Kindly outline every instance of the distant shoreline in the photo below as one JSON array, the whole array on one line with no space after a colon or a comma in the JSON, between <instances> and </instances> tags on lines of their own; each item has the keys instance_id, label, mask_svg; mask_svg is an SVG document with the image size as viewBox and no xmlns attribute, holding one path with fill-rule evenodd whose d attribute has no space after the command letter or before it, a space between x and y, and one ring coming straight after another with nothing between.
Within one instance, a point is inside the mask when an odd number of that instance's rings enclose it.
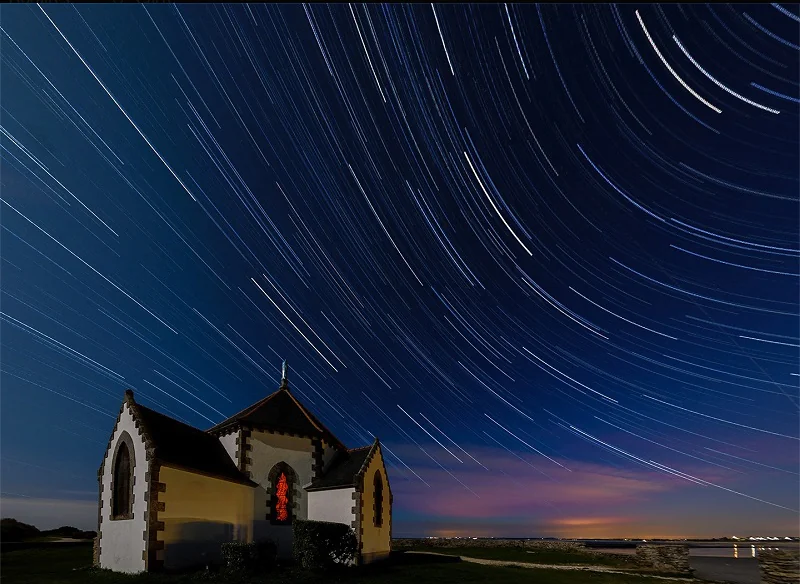
<instances>
[{"instance_id":1,"label":"distant shoreline","mask_svg":"<svg viewBox=\"0 0 800 584\"><path fill-rule=\"evenodd\" d=\"M592 547L634 547L639 544L645 543L650 544L682 544L700 547L712 547L716 546L725 547L736 545L753 545L761 547L775 547L800 546L800 537L784 538L769 540L763 539L759 540L723 538L659 539L643 539L623 538L613 539L591 538L568 538L514 537L479 537L459 536L449 537L427 536L417 537L394 537L393 540L458 540L466 542L478 540L521 541L550 541L579 542Z\"/></svg>"}]
</instances>

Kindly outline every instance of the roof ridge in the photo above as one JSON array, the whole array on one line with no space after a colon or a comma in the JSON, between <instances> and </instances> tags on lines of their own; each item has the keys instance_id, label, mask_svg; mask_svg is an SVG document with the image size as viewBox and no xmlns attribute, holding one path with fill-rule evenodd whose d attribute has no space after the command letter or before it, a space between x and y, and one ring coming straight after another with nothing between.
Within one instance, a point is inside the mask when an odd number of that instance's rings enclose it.
<instances>
[{"instance_id":1,"label":"roof ridge","mask_svg":"<svg viewBox=\"0 0 800 584\"><path fill-rule=\"evenodd\" d=\"M357 487L365 472L363 468L365 462L375 458L374 445L338 452L325 470L322 476L315 479L305 489L309 491Z\"/></svg>"},{"instance_id":2,"label":"roof ridge","mask_svg":"<svg viewBox=\"0 0 800 584\"><path fill-rule=\"evenodd\" d=\"M289 391L286 391L291 399L297 406L303 414L318 431L323 434L327 434L347 450L343 443L338 439L334 433L330 430L299 400Z\"/></svg>"},{"instance_id":3,"label":"roof ridge","mask_svg":"<svg viewBox=\"0 0 800 584\"><path fill-rule=\"evenodd\" d=\"M219 426L231 420L242 417L250 413L256 409L264 405L278 394L282 390L278 390L249 406L230 416L227 416L223 421L216 424L204 432L211 432Z\"/></svg>"},{"instance_id":4,"label":"roof ridge","mask_svg":"<svg viewBox=\"0 0 800 584\"><path fill-rule=\"evenodd\" d=\"M373 450L379 447L379 443L377 440L370 446L370 450L356 476L363 476L363 473L366 472L368 466L371 461L373 454Z\"/></svg>"},{"instance_id":5,"label":"roof ridge","mask_svg":"<svg viewBox=\"0 0 800 584\"><path fill-rule=\"evenodd\" d=\"M301 421L302 427L311 426L303 431L313 435L319 435L338 450L347 451L346 445L328 428L296 397L286 387L282 387L273 393L237 413L214 425L205 432L215 434L222 432L227 428L239 425L252 425L250 418L254 419L264 415L265 411L270 411L284 407L283 400L288 400L288 406L293 410L298 410L296 422ZM280 400L276 400L275 407L269 406L270 401L280 396ZM280 422L274 421L269 423L280 426Z\"/></svg>"},{"instance_id":6,"label":"roof ridge","mask_svg":"<svg viewBox=\"0 0 800 584\"><path fill-rule=\"evenodd\" d=\"M221 442L211 434L171 416L135 402L131 398L129 405L141 431L145 438L149 459L156 460L162 465L178 468L191 472L254 485L237 467L225 450Z\"/></svg>"},{"instance_id":7,"label":"roof ridge","mask_svg":"<svg viewBox=\"0 0 800 584\"><path fill-rule=\"evenodd\" d=\"M241 415L243 416L264 405L272 399L279 394L280 390L278 390L245 408L239 412L229 417L238 417Z\"/></svg>"},{"instance_id":8,"label":"roof ridge","mask_svg":"<svg viewBox=\"0 0 800 584\"><path fill-rule=\"evenodd\" d=\"M288 392L290 399L296 404L303 414L316 429L320 432L324 433L325 429L320 427L321 423L318 423L303 404L293 396L291 392Z\"/></svg>"},{"instance_id":9,"label":"roof ridge","mask_svg":"<svg viewBox=\"0 0 800 584\"><path fill-rule=\"evenodd\" d=\"M198 432L204 433L206 432L190 424L181 421L173 417L143 405L136 402L136 407L141 410L142 408L148 412L167 418L173 422L174 422Z\"/></svg>"},{"instance_id":10,"label":"roof ridge","mask_svg":"<svg viewBox=\"0 0 800 584\"><path fill-rule=\"evenodd\" d=\"M366 449L371 448L374 444L375 443L368 445L365 446L348 449L347 450L348 453Z\"/></svg>"}]
</instances>

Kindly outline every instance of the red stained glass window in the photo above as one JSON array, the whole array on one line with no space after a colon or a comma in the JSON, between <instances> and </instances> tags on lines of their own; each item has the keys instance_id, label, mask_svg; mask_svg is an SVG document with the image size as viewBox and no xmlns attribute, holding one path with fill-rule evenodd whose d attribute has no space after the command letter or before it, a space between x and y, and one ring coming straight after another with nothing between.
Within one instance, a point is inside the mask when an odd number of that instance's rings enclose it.
<instances>
[{"instance_id":1,"label":"red stained glass window","mask_svg":"<svg viewBox=\"0 0 800 584\"><path fill-rule=\"evenodd\" d=\"M276 485L276 493L275 516L278 521L286 521L289 519L288 508L288 481L285 473L281 473Z\"/></svg>"}]
</instances>

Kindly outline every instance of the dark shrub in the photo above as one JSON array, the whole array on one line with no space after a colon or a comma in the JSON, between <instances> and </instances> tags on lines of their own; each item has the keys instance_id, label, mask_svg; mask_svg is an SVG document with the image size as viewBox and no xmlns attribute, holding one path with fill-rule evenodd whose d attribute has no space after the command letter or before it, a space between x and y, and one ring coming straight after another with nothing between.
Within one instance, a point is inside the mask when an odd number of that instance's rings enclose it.
<instances>
[{"instance_id":1,"label":"dark shrub","mask_svg":"<svg viewBox=\"0 0 800 584\"><path fill-rule=\"evenodd\" d=\"M40 536L48 536L64 538L81 539L92 539L98 534L93 531L83 531L77 528L70 526L63 526L56 529L41 531Z\"/></svg>"},{"instance_id":2,"label":"dark shrub","mask_svg":"<svg viewBox=\"0 0 800 584\"><path fill-rule=\"evenodd\" d=\"M338 564L346 564L356 557L358 546L355 534L351 528L344 524L337 523L295 519L293 523L293 556L302 568L315 570L328 568Z\"/></svg>"},{"instance_id":3,"label":"dark shrub","mask_svg":"<svg viewBox=\"0 0 800 584\"><path fill-rule=\"evenodd\" d=\"M12 518L4 518L0 523L0 541L5 542L18 542L38 536L40 532L36 527L18 521Z\"/></svg>"},{"instance_id":4,"label":"dark shrub","mask_svg":"<svg viewBox=\"0 0 800 584\"><path fill-rule=\"evenodd\" d=\"M272 569L277 563L277 544L271 540L262 540L264 541L255 542L255 569L259 571L264 571Z\"/></svg>"},{"instance_id":5,"label":"dark shrub","mask_svg":"<svg viewBox=\"0 0 800 584\"><path fill-rule=\"evenodd\" d=\"M221 550L226 572L234 574L245 574L266 571L270 569L275 565L277 554L277 548L274 542L268 540L259 542L246 543L242 542L227 542L222 544Z\"/></svg>"}]
</instances>

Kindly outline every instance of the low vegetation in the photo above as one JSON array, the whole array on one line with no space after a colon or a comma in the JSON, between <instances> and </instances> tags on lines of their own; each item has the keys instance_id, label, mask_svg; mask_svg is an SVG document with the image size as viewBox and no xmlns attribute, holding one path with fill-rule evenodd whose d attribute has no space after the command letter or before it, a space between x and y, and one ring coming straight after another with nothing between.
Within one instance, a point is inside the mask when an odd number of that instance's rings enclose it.
<instances>
[{"instance_id":1,"label":"low vegetation","mask_svg":"<svg viewBox=\"0 0 800 584\"><path fill-rule=\"evenodd\" d=\"M0 554L0 568L3 584L252 584L268 582L278 584L335 584L339 583L368 584L467 584L491 582L495 584L518 584L534 582L538 584L644 584L669 583L639 576L542 569L533 570L522 568L486 566L462 562L453 557L400 553L393 554L391 559L367 567L329 569L323 572L304 570L296 566L279 565L267 575L256 575L231 577L223 572L199 572L188 574L142 574L132 576L91 568L92 545L63 544L46 547L6 551Z\"/></svg>"},{"instance_id":2,"label":"low vegetation","mask_svg":"<svg viewBox=\"0 0 800 584\"><path fill-rule=\"evenodd\" d=\"M277 565L277 547L274 542L269 541L247 543L241 542L231 542L223 543L221 547L221 553L224 564L223 570L229 576L242 578L252 574L262 573L273 570Z\"/></svg>"},{"instance_id":3,"label":"low vegetation","mask_svg":"<svg viewBox=\"0 0 800 584\"><path fill-rule=\"evenodd\" d=\"M355 559L358 549L358 543L355 534L350 526L339 523L295 519L293 523L293 557L301 567L308 570L324 570L340 565L346 565Z\"/></svg>"},{"instance_id":4,"label":"low vegetation","mask_svg":"<svg viewBox=\"0 0 800 584\"><path fill-rule=\"evenodd\" d=\"M15 519L11 518L5 518L0 521L0 542L18 542L66 538L91 540L96 536L96 532L92 531L83 531L71 526L63 526L56 529L42 531L32 525L26 524Z\"/></svg>"}]
</instances>

